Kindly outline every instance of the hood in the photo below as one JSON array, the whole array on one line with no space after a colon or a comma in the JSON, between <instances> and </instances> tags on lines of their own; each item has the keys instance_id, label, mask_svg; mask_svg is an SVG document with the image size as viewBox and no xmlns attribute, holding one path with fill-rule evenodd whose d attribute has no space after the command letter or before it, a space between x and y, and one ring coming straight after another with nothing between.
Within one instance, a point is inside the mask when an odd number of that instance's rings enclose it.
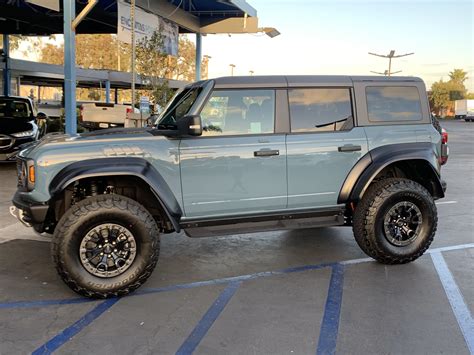
<instances>
[{"instance_id":1,"label":"hood","mask_svg":"<svg viewBox=\"0 0 474 355\"><path fill-rule=\"evenodd\" d=\"M49 155L62 156L60 160L74 160L73 156L78 157L88 153L90 158L97 155L101 156L118 147L134 147L139 146L141 142L155 136L163 136L165 132L157 130L153 128L114 128L85 133L74 136L60 133L53 133L45 135L41 140L30 144L24 147L20 154L23 157L36 159L40 156Z\"/></svg>"},{"instance_id":2,"label":"hood","mask_svg":"<svg viewBox=\"0 0 474 355\"><path fill-rule=\"evenodd\" d=\"M35 122L30 118L0 118L0 134L7 134L7 135L20 132L29 131L33 129Z\"/></svg>"}]
</instances>

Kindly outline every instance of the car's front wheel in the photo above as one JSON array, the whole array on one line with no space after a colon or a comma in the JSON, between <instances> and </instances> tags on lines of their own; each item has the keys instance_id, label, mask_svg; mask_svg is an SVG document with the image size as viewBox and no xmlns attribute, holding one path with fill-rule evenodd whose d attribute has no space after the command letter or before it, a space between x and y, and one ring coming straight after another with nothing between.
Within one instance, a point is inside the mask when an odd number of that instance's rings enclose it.
<instances>
[{"instance_id":1,"label":"car's front wheel","mask_svg":"<svg viewBox=\"0 0 474 355\"><path fill-rule=\"evenodd\" d=\"M82 200L70 208L60 220L55 230L52 243L52 254L58 273L66 284L77 293L87 297L104 298L125 295L141 286L151 274L157 262L160 248L159 231L156 223L151 214L139 203L129 198L118 195L102 195Z\"/></svg>"},{"instance_id":2,"label":"car's front wheel","mask_svg":"<svg viewBox=\"0 0 474 355\"><path fill-rule=\"evenodd\" d=\"M392 178L383 180L372 185L365 194L356 209L354 216L353 230L356 241L364 252L380 262L387 264L400 264L412 261L421 256L429 247L434 237L437 226L437 210L433 199L429 192L421 185L411 180L398 178Z\"/></svg>"}]
</instances>

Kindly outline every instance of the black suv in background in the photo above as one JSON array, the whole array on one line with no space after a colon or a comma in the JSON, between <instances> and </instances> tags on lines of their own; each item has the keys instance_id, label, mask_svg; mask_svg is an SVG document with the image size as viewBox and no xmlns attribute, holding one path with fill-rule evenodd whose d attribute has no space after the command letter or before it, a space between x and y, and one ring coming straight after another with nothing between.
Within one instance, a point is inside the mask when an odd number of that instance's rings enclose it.
<instances>
[{"instance_id":1,"label":"black suv in background","mask_svg":"<svg viewBox=\"0 0 474 355\"><path fill-rule=\"evenodd\" d=\"M46 127L46 122L42 119L38 119L33 104L29 98L12 96L0 96L0 161L14 160L14 159L22 144L38 140L44 134Z\"/></svg>"}]
</instances>

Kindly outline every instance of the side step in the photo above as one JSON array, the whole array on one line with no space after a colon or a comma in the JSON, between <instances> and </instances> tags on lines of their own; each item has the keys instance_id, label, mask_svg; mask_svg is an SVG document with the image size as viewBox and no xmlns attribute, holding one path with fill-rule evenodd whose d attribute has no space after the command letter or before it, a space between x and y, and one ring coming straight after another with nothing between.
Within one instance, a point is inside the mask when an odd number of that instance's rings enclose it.
<instances>
[{"instance_id":1,"label":"side step","mask_svg":"<svg viewBox=\"0 0 474 355\"><path fill-rule=\"evenodd\" d=\"M344 225L344 209L339 208L329 210L307 211L299 213L285 214L268 214L257 216L227 218L185 221L180 225L189 237L201 237L220 236L234 234L242 234L266 231L279 230L312 228Z\"/></svg>"}]
</instances>

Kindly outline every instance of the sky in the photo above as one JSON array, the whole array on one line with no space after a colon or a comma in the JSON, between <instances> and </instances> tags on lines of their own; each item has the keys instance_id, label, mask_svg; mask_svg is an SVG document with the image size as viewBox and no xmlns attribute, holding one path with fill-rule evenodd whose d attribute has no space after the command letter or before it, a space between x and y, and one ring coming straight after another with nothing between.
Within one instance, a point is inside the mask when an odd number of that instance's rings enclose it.
<instances>
[{"instance_id":1,"label":"sky","mask_svg":"<svg viewBox=\"0 0 474 355\"><path fill-rule=\"evenodd\" d=\"M468 0L318 0L246 0L258 11L259 27L276 27L282 34L272 39L263 34L211 35L203 37L203 54L210 55L209 77L230 75L229 63L235 64L234 75L248 75L251 69L258 75L298 74L313 75L371 75L370 71L382 72L388 68L388 59L369 56L368 51L387 55L392 48L398 54L414 52L414 55L392 60L392 71L403 70L399 75L417 76L422 77L429 88L433 82L440 79L449 80L448 73L455 68L461 68L467 71L470 78L466 84L470 91L474 91L474 0Z\"/></svg>"}]
</instances>

